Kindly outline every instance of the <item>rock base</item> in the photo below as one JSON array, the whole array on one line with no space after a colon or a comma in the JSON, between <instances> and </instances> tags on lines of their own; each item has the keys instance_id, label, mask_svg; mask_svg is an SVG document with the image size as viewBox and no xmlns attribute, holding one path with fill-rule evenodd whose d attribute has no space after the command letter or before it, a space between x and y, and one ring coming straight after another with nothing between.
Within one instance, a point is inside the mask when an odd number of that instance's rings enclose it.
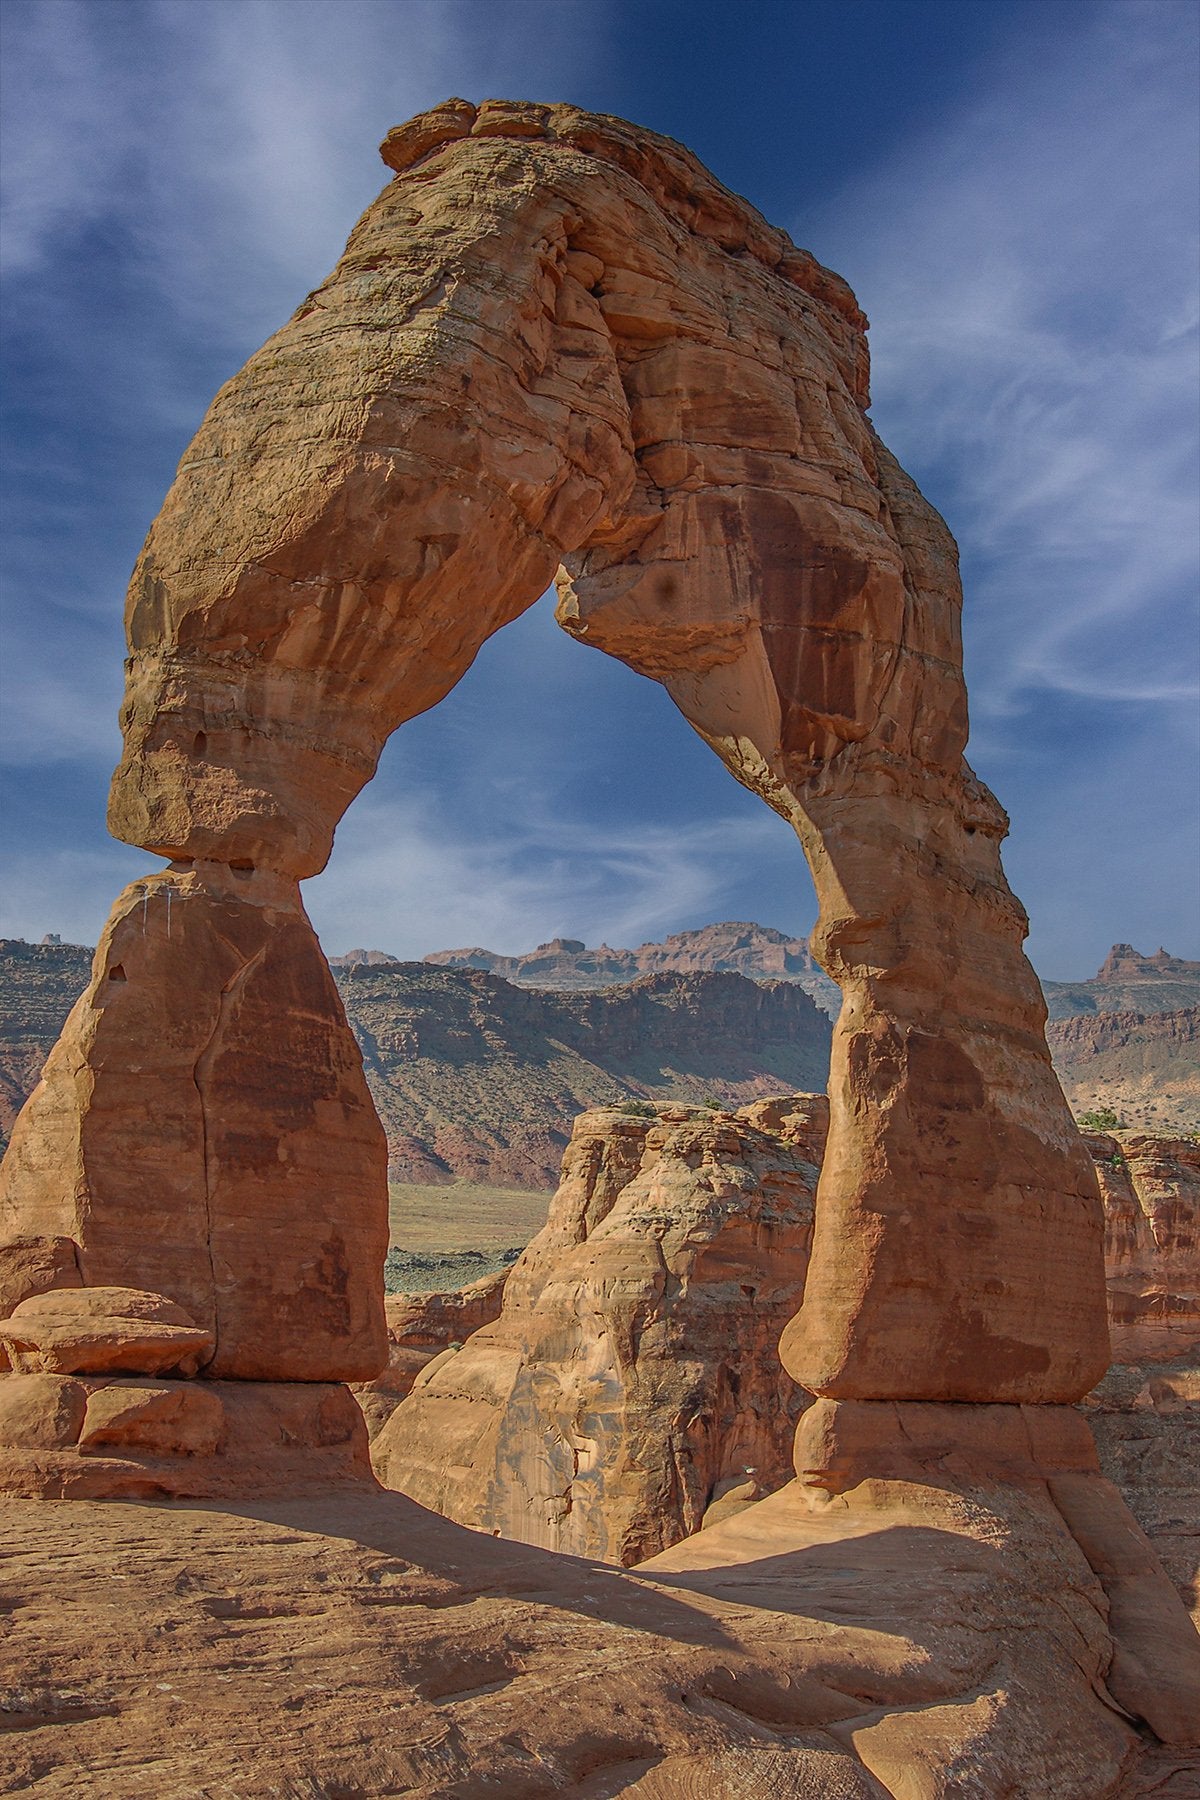
<instances>
[{"instance_id":1,"label":"rock base","mask_svg":"<svg viewBox=\"0 0 1200 1800\"><path fill-rule=\"evenodd\" d=\"M365 1422L349 1389L342 1384L173 1381L142 1377L111 1381L35 1374L0 1377L0 1494L23 1499L251 1498L296 1494L343 1483L373 1484Z\"/></svg>"}]
</instances>

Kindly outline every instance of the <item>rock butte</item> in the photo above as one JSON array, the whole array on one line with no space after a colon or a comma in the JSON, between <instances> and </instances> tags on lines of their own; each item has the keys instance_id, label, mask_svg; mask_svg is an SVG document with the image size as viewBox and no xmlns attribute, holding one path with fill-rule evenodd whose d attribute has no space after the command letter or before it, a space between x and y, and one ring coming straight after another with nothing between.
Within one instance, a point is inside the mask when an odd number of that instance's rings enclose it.
<instances>
[{"instance_id":1,"label":"rock butte","mask_svg":"<svg viewBox=\"0 0 1200 1800\"><path fill-rule=\"evenodd\" d=\"M714 1514L779 1487L789 1476L795 1423L811 1397L789 1379L779 1363L779 1336L803 1291L828 1108L824 1097L803 1095L716 1115L703 1109L663 1106L646 1118L600 1108L579 1115L546 1225L503 1280L503 1309L421 1374L373 1445L375 1469L387 1484L467 1525L549 1548L631 1565L699 1529L713 1500Z\"/></svg>"},{"instance_id":2,"label":"rock butte","mask_svg":"<svg viewBox=\"0 0 1200 1800\"><path fill-rule=\"evenodd\" d=\"M18 1121L3 1173L0 1227L53 1288L28 1241L68 1240L71 1288L131 1291L178 1308L209 1345L200 1378L118 1379L103 1334L39 1400L22 1387L0 1480L13 1493L275 1495L326 1454L359 1540L328 1555L346 1587L420 1601L391 1623L337 1605L328 1628L343 1649L321 1664L340 1689L349 1621L375 1675L353 1720L323 1705L324 1750L279 1712L267 1740L231 1758L228 1702L174 1724L113 1662L90 1587L86 1620L36 1601L55 1580L39 1559L44 1526L14 1514L21 1670L43 1666L56 1631L88 1718L88 1765L129 1793L128 1732L153 1743L155 1792L235 1774L247 1792L316 1770L317 1792L1115 1795L1138 1762L1134 1720L1178 1746L1196 1733L1195 1634L1070 1405L1108 1365L1101 1212L1091 1161L1054 1081L1043 1008L998 854L1007 819L962 759L967 730L955 545L866 418L866 322L847 288L673 143L563 105L452 101L392 132L382 148L395 177L352 234L342 263L218 396L186 456L134 571L122 755L109 824L171 865L126 890L98 946L92 978ZM782 1340L786 1368L818 1399L800 1418L796 1482L657 1557L638 1575L490 1545L394 1496L352 1498L366 1433L357 1440L338 1408L388 1356L380 1276L386 1238L385 1143L298 880L324 867L337 824L392 730L444 697L485 640L556 580L561 624L660 682L695 728L748 787L795 825L816 881L821 915L811 948L844 994L830 1080L830 1126L803 1305ZM281 1582L295 1598L304 1517L335 1531L337 1511L292 1515L298 1529L272 1540L240 1516L189 1528L214 1588L195 1623L197 1661L250 1702L221 1643L240 1603L221 1592L218 1562L278 1617ZM136 1576L118 1643L168 1635L187 1568L165 1586L160 1513L126 1510L124 1569ZM81 1716L44 1689L27 1696L23 1753L42 1769L48 1720ZM542 1599L468 1607L464 1566ZM639 1672L606 1635L626 1619L659 1673ZM590 1623L569 1658L547 1615L559 1603ZM58 1528L62 1546L91 1541L86 1501ZM170 1655L135 1657L159 1693ZM375 1715L399 1665L416 1684Z\"/></svg>"}]
</instances>

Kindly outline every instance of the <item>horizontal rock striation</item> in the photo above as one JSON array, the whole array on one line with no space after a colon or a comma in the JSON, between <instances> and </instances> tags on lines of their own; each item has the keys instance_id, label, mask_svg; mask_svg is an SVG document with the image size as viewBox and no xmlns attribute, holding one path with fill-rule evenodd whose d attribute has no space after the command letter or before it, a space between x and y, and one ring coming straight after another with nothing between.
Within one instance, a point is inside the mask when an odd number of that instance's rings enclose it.
<instances>
[{"instance_id":1,"label":"horizontal rock striation","mask_svg":"<svg viewBox=\"0 0 1200 1800\"><path fill-rule=\"evenodd\" d=\"M830 1023L801 989L790 983L759 984L729 973L659 974L617 988L571 993L521 990L488 973L405 964L390 970L360 967L341 973L340 987L364 1057L367 1077L388 1135L392 1177L400 1181L437 1182L452 1179L551 1190L579 1109L601 1103L664 1099L731 1104L789 1089L823 1088L828 1070Z\"/></svg>"}]
</instances>

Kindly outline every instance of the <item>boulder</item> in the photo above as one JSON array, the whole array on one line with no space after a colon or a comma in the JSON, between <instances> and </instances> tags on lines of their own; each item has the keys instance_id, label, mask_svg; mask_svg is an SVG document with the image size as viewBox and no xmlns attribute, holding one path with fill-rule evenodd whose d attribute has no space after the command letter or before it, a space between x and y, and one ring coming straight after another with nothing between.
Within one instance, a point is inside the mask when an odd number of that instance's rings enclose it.
<instances>
[{"instance_id":1,"label":"boulder","mask_svg":"<svg viewBox=\"0 0 1200 1800\"><path fill-rule=\"evenodd\" d=\"M0 1319L8 1316L24 1300L50 1290L75 1288L83 1285L78 1264L78 1247L72 1239L60 1236L40 1237L27 1236L0 1243Z\"/></svg>"},{"instance_id":2,"label":"boulder","mask_svg":"<svg viewBox=\"0 0 1200 1800\"><path fill-rule=\"evenodd\" d=\"M578 1118L546 1225L509 1273L498 1318L427 1364L374 1443L375 1464L386 1483L476 1529L627 1564L699 1528L711 1500L733 1480L764 1494L789 1478L794 1424L810 1398L781 1370L777 1338L803 1292L818 1170L800 1148L816 1149L827 1112L822 1097L800 1096L727 1114L700 1108L593 1109Z\"/></svg>"},{"instance_id":3,"label":"boulder","mask_svg":"<svg viewBox=\"0 0 1200 1800\"><path fill-rule=\"evenodd\" d=\"M88 1399L88 1389L80 1382L53 1374L13 1374L0 1377L0 1446L10 1447L23 1446L33 1450L65 1450L79 1441Z\"/></svg>"},{"instance_id":4,"label":"boulder","mask_svg":"<svg viewBox=\"0 0 1200 1800\"><path fill-rule=\"evenodd\" d=\"M78 1265L78 1246L70 1238L26 1236L0 1244L0 1320L9 1315L22 1300L52 1289L79 1286L82 1280ZM0 1341L0 1374L9 1366L8 1352Z\"/></svg>"},{"instance_id":5,"label":"boulder","mask_svg":"<svg viewBox=\"0 0 1200 1800\"><path fill-rule=\"evenodd\" d=\"M214 1348L213 1333L195 1323L184 1309L160 1294L120 1287L95 1287L52 1291L21 1302L8 1319L0 1323L0 1337L17 1372L104 1374L120 1371L145 1374L174 1372L193 1376Z\"/></svg>"},{"instance_id":6,"label":"boulder","mask_svg":"<svg viewBox=\"0 0 1200 1800\"><path fill-rule=\"evenodd\" d=\"M224 1426L224 1407L212 1383L117 1381L95 1391L89 1396L79 1440L81 1447L122 1446L168 1455L214 1454Z\"/></svg>"}]
</instances>

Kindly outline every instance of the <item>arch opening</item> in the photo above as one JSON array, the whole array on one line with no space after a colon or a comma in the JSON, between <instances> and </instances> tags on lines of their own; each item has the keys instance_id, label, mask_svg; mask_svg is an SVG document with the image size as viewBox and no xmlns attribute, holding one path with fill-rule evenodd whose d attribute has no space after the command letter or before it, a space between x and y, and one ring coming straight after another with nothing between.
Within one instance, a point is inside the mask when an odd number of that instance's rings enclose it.
<instances>
[{"instance_id":1,"label":"arch opening","mask_svg":"<svg viewBox=\"0 0 1200 1800\"><path fill-rule=\"evenodd\" d=\"M383 1143L332 982L301 905L298 882L325 867L335 828L397 726L439 703L488 639L555 581L563 629L657 682L735 777L793 825L808 858L820 909L813 949L844 994L830 1077L831 1125L804 1306L782 1341L786 1367L829 1400L1065 1402L1087 1392L1108 1361L1096 1179L1048 1062L1041 993L1021 949L1026 921L999 864L1005 814L967 766L956 553L948 530L875 435L867 415L865 321L848 289L668 140L568 107L452 102L389 137L383 152L396 177L356 228L336 271L215 400L152 529L131 582L124 748L109 807L113 833L175 861L118 903L97 954L97 981L117 957L129 975L101 1012L87 1001L15 1133L7 1171L9 1216L76 1238L89 1284L140 1271L216 1327L215 1374L331 1381L369 1375L384 1359L378 1272L386 1242ZM155 1071L166 1134L139 1138L122 1072L168 1016L170 1053ZM98 1076L86 1101L70 1084L80 1054ZM49 1172L56 1157L80 1171L67 1200Z\"/></svg>"}]
</instances>

